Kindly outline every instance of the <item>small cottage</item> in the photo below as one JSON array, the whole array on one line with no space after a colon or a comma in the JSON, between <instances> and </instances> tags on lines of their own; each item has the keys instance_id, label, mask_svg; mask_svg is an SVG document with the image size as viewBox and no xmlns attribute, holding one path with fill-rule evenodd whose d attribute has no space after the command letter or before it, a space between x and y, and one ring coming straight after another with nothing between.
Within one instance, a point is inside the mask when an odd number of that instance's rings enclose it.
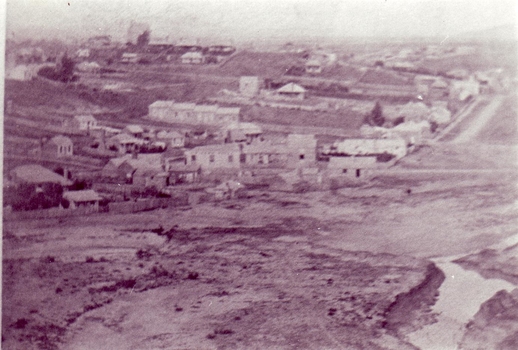
<instances>
[{"instance_id":1,"label":"small cottage","mask_svg":"<svg viewBox=\"0 0 518 350\"><path fill-rule=\"evenodd\" d=\"M85 207L91 208L95 211L99 211L99 202L103 199L98 193L93 190L82 190L80 191L69 191L63 193L63 198L69 202L69 209L75 209Z\"/></svg>"},{"instance_id":2,"label":"small cottage","mask_svg":"<svg viewBox=\"0 0 518 350\"><path fill-rule=\"evenodd\" d=\"M283 86L277 90L277 95L290 98L294 98L302 100L305 98L306 90L301 86L297 84L293 83L290 83Z\"/></svg>"},{"instance_id":3,"label":"small cottage","mask_svg":"<svg viewBox=\"0 0 518 350\"><path fill-rule=\"evenodd\" d=\"M47 142L42 145L41 152L41 156L43 157L58 158L69 157L73 155L73 144L72 140L68 137L59 135L52 138Z\"/></svg>"}]
</instances>

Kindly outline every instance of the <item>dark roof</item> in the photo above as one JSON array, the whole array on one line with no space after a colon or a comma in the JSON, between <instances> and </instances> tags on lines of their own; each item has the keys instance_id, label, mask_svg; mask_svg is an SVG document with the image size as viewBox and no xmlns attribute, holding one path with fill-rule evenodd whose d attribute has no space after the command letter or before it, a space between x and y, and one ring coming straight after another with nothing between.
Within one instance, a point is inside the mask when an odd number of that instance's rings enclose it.
<instances>
[{"instance_id":1,"label":"dark roof","mask_svg":"<svg viewBox=\"0 0 518 350\"><path fill-rule=\"evenodd\" d=\"M50 170L39 165L33 164L25 165L19 166L15 168L11 171L11 175L16 178L20 181L31 184L53 183L57 183L64 186L72 184L71 182L62 176Z\"/></svg>"}]
</instances>

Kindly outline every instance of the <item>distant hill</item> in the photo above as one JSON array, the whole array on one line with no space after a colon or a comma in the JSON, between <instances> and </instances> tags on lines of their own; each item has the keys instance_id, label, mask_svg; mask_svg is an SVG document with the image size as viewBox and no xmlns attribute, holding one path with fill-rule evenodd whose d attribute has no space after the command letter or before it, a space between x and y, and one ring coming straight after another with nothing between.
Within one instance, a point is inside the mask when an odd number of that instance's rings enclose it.
<instances>
[{"instance_id":1,"label":"distant hill","mask_svg":"<svg viewBox=\"0 0 518 350\"><path fill-rule=\"evenodd\" d=\"M512 23L507 24L503 25L486 29L466 32L455 36L455 38L465 40L488 41L518 41L518 34L516 24Z\"/></svg>"}]
</instances>

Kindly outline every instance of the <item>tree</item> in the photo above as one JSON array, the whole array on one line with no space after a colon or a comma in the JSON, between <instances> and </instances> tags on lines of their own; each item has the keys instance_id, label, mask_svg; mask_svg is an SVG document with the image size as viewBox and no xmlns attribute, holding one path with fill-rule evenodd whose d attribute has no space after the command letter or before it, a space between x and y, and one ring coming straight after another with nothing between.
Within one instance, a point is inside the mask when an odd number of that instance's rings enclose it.
<instances>
[{"instance_id":1,"label":"tree","mask_svg":"<svg viewBox=\"0 0 518 350\"><path fill-rule=\"evenodd\" d=\"M64 82L69 82L73 80L75 64L75 62L65 54L62 58L61 63L61 68L59 72L60 74L60 80Z\"/></svg>"},{"instance_id":2,"label":"tree","mask_svg":"<svg viewBox=\"0 0 518 350\"><path fill-rule=\"evenodd\" d=\"M382 109L381 104L377 101L372 111L367 115L366 116L364 122L372 126L381 126L384 124L385 120Z\"/></svg>"},{"instance_id":3,"label":"tree","mask_svg":"<svg viewBox=\"0 0 518 350\"><path fill-rule=\"evenodd\" d=\"M150 37L150 31L147 30L138 36L136 46L142 48L142 47L146 47L149 43Z\"/></svg>"}]
</instances>

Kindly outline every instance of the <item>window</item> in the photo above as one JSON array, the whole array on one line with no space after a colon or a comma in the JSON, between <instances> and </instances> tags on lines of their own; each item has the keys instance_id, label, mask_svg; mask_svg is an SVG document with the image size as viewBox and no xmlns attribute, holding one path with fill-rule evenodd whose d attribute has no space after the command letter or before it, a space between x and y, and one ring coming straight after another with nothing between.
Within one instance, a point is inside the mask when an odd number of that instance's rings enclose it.
<instances>
[{"instance_id":1,"label":"window","mask_svg":"<svg viewBox=\"0 0 518 350\"><path fill-rule=\"evenodd\" d=\"M71 147L69 144L68 149L68 153L71 153Z\"/></svg>"},{"instance_id":2,"label":"window","mask_svg":"<svg viewBox=\"0 0 518 350\"><path fill-rule=\"evenodd\" d=\"M191 160L192 162L196 162L196 155L191 155Z\"/></svg>"},{"instance_id":3,"label":"window","mask_svg":"<svg viewBox=\"0 0 518 350\"><path fill-rule=\"evenodd\" d=\"M342 171L343 173L347 173L347 169L343 169Z\"/></svg>"},{"instance_id":4,"label":"window","mask_svg":"<svg viewBox=\"0 0 518 350\"><path fill-rule=\"evenodd\" d=\"M246 163L246 154L241 153L240 156L240 163Z\"/></svg>"},{"instance_id":5,"label":"window","mask_svg":"<svg viewBox=\"0 0 518 350\"><path fill-rule=\"evenodd\" d=\"M210 163L214 163L215 161L215 157L212 153L210 156L209 154L209 161Z\"/></svg>"},{"instance_id":6,"label":"window","mask_svg":"<svg viewBox=\"0 0 518 350\"><path fill-rule=\"evenodd\" d=\"M304 160L305 159L305 155L304 154L300 154L299 157L300 160Z\"/></svg>"},{"instance_id":7,"label":"window","mask_svg":"<svg viewBox=\"0 0 518 350\"><path fill-rule=\"evenodd\" d=\"M360 169L356 169L356 177L360 177L361 171L360 173Z\"/></svg>"},{"instance_id":8,"label":"window","mask_svg":"<svg viewBox=\"0 0 518 350\"><path fill-rule=\"evenodd\" d=\"M232 154L228 156L228 162L231 163L233 162L233 155Z\"/></svg>"}]
</instances>

